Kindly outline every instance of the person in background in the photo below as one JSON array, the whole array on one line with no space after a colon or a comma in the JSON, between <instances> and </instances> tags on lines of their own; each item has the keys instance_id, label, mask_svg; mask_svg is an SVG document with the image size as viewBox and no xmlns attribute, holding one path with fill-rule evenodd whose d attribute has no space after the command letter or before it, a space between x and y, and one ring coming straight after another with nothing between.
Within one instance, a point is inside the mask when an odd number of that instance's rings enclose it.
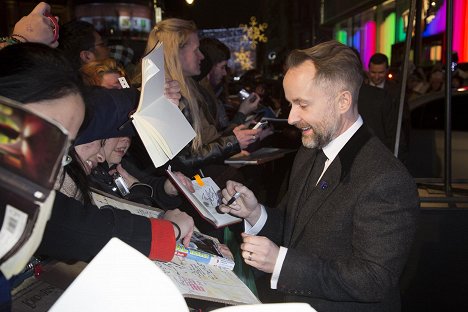
<instances>
[{"instance_id":1,"label":"person in background","mask_svg":"<svg viewBox=\"0 0 468 312\"><path fill-rule=\"evenodd\" d=\"M83 162L79 161L74 148L70 149L70 154L76 159L65 167L66 173L57 181L56 188L57 192L50 219L47 224L41 244L36 254L44 255L61 260L75 260L90 261L112 237L117 237L151 258L170 262L174 254L176 239L181 239L187 246L193 231L193 219L179 210L168 211L162 219L151 219L131 214L127 211L108 206L100 209L88 201L82 200L85 196L89 196L85 174L94 162L100 161L98 154L102 146L91 145L83 146ZM25 43L8 46L0 51L0 95L7 97L25 104L29 104L30 108L59 122L71 131L73 137L83 118L85 109L80 91L80 80L77 73L58 51L41 44ZM73 197L61 192L74 191Z\"/></svg>"},{"instance_id":2,"label":"person in background","mask_svg":"<svg viewBox=\"0 0 468 312\"><path fill-rule=\"evenodd\" d=\"M230 50L226 45L216 38L204 38L200 40L200 50L204 56L204 58L201 63L201 73L197 78L202 86L208 91L209 95L215 99L212 101L205 101L206 104L212 103L212 106L206 105L205 113L210 114L216 125L218 131L222 131L226 130L231 131L234 127L244 123L248 115L258 108L259 98L257 94L252 93L250 97L242 101L238 109L231 120L228 118L225 107L226 97L225 99L224 85L223 81L227 74L227 64L230 57Z\"/></svg>"},{"instance_id":3,"label":"person in background","mask_svg":"<svg viewBox=\"0 0 468 312\"><path fill-rule=\"evenodd\" d=\"M293 165L287 194L275 210L260 204L249 188L230 180L223 191L223 204L219 206L221 211L244 218L245 231L241 248L246 263L266 273L266 280L259 280L256 286L271 290L259 298L262 302L277 301L306 302L318 311L400 311L399 279L406 262L415 233L419 204L417 189L414 181L405 168L364 125L357 108L357 100L362 82L362 67L358 58L350 48L335 41L329 41L304 50L295 50L288 56L286 73L283 83L286 97L291 104L288 122L301 130L303 147L299 150ZM237 192L241 195L232 204L227 205L228 200Z\"/></svg>"},{"instance_id":4,"label":"person in background","mask_svg":"<svg viewBox=\"0 0 468 312\"><path fill-rule=\"evenodd\" d=\"M148 38L145 54L149 53L159 41L164 43L164 51L166 74L170 79L178 81L182 97L179 106L182 111L195 130L196 135L191 144L177 155L176 159L185 166L184 174L191 176L199 170L208 165L216 163L221 163L227 158L238 153L256 140L261 130L249 130L243 125L234 128L231 134L223 134L218 131L213 122L209 120L210 116L206 116L203 111L203 107L206 100L200 92L198 83L191 78L200 74L200 62L204 58L199 49L199 42L196 25L191 21L174 18L169 18L158 23L151 32ZM141 80L141 72L134 79L135 83Z\"/></svg>"},{"instance_id":5,"label":"person in background","mask_svg":"<svg viewBox=\"0 0 468 312\"><path fill-rule=\"evenodd\" d=\"M81 66L80 71L85 85L92 86L100 86L109 89L122 89L122 86L118 78L124 77L128 82L128 79L124 68L113 59L111 58L107 58L105 59L92 61Z\"/></svg>"},{"instance_id":6,"label":"person in background","mask_svg":"<svg viewBox=\"0 0 468 312\"><path fill-rule=\"evenodd\" d=\"M75 142L77 148L84 144L96 141L95 145L99 144L103 147L100 151L101 161L95 163L88 176L90 185L112 195L143 204L160 208L164 210L172 209L180 206L181 200L178 196L178 191L168 179L164 176L149 175L141 171L132 163L124 157L130 146L132 138L136 133L132 124L128 122L130 114L135 110L139 94L134 88L118 90L99 88L94 88L84 93L85 100L91 112L91 116ZM116 172L122 177L128 189L128 194L121 193L115 182ZM189 190L194 191L191 181L181 173L175 172L179 179Z\"/></svg>"},{"instance_id":7,"label":"person in background","mask_svg":"<svg viewBox=\"0 0 468 312\"><path fill-rule=\"evenodd\" d=\"M427 91L427 93L429 93L443 91L445 87L445 72L437 66L434 66L434 67L430 74L429 81L429 87Z\"/></svg>"},{"instance_id":8,"label":"person in background","mask_svg":"<svg viewBox=\"0 0 468 312\"><path fill-rule=\"evenodd\" d=\"M109 50L106 42L95 29L93 25L87 22L78 20L74 20L64 24L60 27L59 48L70 62L75 70L78 71L82 65L95 60L102 60L109 57Z\"/></svg>"},{"instance_id":9,"label":"person in background","mask_svg":"<svg viewBox=\"0 0 468 312\"><path fill-rule=\"evenodd\" d=\"M395 100L399 98L400 90L400 85L393 80L389 79L389 64L388 57L384 54L380 53L376 53L370 57L368 68L368 84L386 90L391 96Z\"/></svg>"}]
</instances>

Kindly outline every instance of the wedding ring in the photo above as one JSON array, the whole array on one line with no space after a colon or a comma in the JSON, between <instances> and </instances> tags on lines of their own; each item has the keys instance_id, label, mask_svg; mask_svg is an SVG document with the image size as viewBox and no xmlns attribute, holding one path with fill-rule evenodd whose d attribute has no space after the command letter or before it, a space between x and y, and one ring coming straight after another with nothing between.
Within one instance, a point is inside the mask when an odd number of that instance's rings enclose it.
<instances>
[{"instance_id":1,"label":"wedding ring","mask_svg":"<svg viewBox=\"0 0 468 312\"><path fill-rule=\"evenodd\" d=\"M253 140L256 140L256 136L254 134L252 137Z\"/></svg>"},{"instance_id":2,"label":"wedding ring","mask_svg":"<svg viewBox=\"0 0 468 312\"><path fill-rule=\"evenodd\" d=\"M253 252L249 252L249 255L248 260L251 261L252 261L251 255L252 257Z\"/></svg>"}]
</instances>

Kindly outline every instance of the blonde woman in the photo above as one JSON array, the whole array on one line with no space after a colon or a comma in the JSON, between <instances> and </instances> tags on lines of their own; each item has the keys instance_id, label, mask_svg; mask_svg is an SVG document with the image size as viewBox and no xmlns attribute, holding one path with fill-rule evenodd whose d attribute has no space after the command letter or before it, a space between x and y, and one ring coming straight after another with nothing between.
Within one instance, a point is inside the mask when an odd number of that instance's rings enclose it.
<instances>
[{"instance_id":1,"label":"blonde woman","mask_svg":"<svg viewBox=\"0 0 468 312\"><path fill-rule=\"evenodd\" d=\"M204 58L199 49L199 40L194 22L175 18L171 18L159 22L153 29L148 38L145 54L149 53L160 41L164 44L164 54L167 79L179 81L182 98L179 104L180 108L193 127L197 135L193 141L191 147L187 148L178 155L178 159L185 165L194 170L217 162L221 162L226 158L239 152L250 144L256 141L261 130L249 130L243 125L237 127L228 135L223 135L218 132L213 122L208 120L202 109L206 100L199 90L200 86L192 77L200 74L200 62ZM141 81L141 72L134 77L134 83Z\"/></svg>"}]
</instances>

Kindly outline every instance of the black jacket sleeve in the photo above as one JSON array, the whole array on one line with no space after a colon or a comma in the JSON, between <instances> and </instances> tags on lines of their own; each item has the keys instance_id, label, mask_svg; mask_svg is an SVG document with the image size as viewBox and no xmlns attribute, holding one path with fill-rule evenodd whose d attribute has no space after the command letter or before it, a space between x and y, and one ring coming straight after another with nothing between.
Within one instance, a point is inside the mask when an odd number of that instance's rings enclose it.
<instances>
[{"instance_id":1,"label":"black jacket sleeve","mask_svg":"<svg viewBox=\"0 0 468 312\"><path fill-rule=\"evenodd\" d=\"M185 147L177 156L178 160L184 165L191 168L199 168L211 164L223 163L223 161L231 156L240 152L241 151L239 143L234 135L220 137L216 140L208 144L203 145L201 150L196 153L192 151L190 146Z\"/></svg>"},{"instance_id":2,"label":"black jacket sleeve","mask_svg":"<svg viewBox=\"0 0 468 312\"><path fill-rule=\"evenodd\" d=\"M48 256L58 260L68 261L73 260L90 261L104 246L112 237L116 237L143 253L143 254L148 255L150 251L152 234L150 219L132 214L125 210L121 210L106 206L100 209L93 205L84 205L80 202L61 193L57 192L51 216L47 224L41 244L35 254Z\"/></svg>"}]
</instances>

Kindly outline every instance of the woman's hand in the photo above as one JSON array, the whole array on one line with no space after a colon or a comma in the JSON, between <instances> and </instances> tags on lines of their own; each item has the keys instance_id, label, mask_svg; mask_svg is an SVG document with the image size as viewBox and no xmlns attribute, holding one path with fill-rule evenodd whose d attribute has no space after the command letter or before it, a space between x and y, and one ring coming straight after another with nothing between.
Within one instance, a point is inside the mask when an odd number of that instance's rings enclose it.
<instances>
[{"instance_id":1,"label":"woman's hand","mask_svg":"<svg viewBox=\"0 0 468 312\"><path fill-rule=\"evenodd\" d=\"M139 180L134 177L127 172L121 165L122 164L118 164L115 169L110 170L109 173L112 177L117 171L120 174L129 188L135 183L139 182Z\"/></svg>"},{"instance_id":2,"label":"woman's hand","mask_svg":"<svg viewBox=\"0 0 468 312\"><path fill-rule=\"evenodd\" d=\"M179 172L173 172L173 173L183 186L184 185L191 193L195 192L191 180L183 174ZM171 196L175 196L179 194L178 190L172 182L168 179L167 179L164 184L164 189L165 193Z\"/></svg>"},{"instance_id":3,"label":"woman's hand","mask_svg":"<svg viewBox=\"0 0 468 312\"><path fill-rule=\"evenodd\" d=\"M193 218L184 212L183 212L178 209L174 209L168 211L164 214L163 219L176 223L180 229L180 239L183 243L185 247L188 247L193 233L194 227L194 223ZM175 235L177 238L178 234L178 229L174 226Z\"/></svg>"}]
</instances>

